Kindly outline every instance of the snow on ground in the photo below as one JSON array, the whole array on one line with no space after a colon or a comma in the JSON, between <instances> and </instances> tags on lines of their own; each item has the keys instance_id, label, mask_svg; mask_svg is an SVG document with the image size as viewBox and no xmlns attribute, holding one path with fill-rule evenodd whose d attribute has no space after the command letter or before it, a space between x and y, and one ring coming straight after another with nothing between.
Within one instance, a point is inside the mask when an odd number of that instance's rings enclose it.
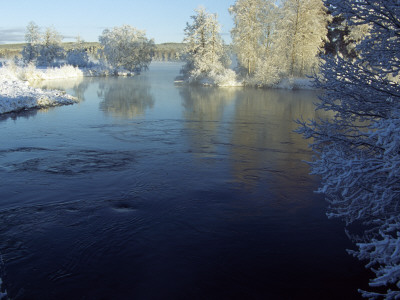
<instances>
[{"instance_id":1,"label":"snow on ground","mask_svg":"<svg viewBox=\"0 0 400 300\"><path fill-rule=\"evenodd\" d=\"M315 87L313 85L313 78L282 78L278 83L268 87L274 89L299 90L315 90ZM232 87L238 87L251 86L260 87L256 84L243 81L237 81L233 79L228 81L216 82L215 80L204 79L196 83L196 84L204 86ZM178 85L193 84L181 76L177 76L174 82Z\"/></svg>"},{"instance_id":2,"label":"snow on ground","mask_svg":"<svg viewBox=\"0 0 400 300\"><path fill-rule=\"evenodd\" d=\"M0 114L28 109L71 104L75 103L79 100L72 96L68 95L61 91L49 91L31 87L29 84L36 81L45 80L101 76L134 76L134 73L121 69L113 69L100 65L96 65L90 68L85 68L81 69L68 65L57 68L37 68L33 64L23 67L18 66L11 62L0 62Z\"/></svg>"},{"instance_id":3,"label":"snow on ground","mask_svg":"<svg viewBox=\"0 0 400 300\"><path fill-rule=\"evenodd\" d=\"M62 91L54 90L49 91L31 87L29 84L28 79L31 81L38 77L38 73L32 69L23 71L7 67L0 67L0 114L36 108L73 104L79 101L78 99ZM49 72L48 77L56 75ZM58 78L66 78L64 77L55 77Z\"/></svg>"},{"instance_id":4,"label":"snow on ground","mask_svg":"<svg viewBox=\"0 0 400 300\"><path fill-rule=\"evenodd\" d=\"M313 79L309 78L283 78L279 83L274 86L274 88L282 89L297 90L313 90L316 88L314 87L313 86Z\"/></svg>"}]
</instances>

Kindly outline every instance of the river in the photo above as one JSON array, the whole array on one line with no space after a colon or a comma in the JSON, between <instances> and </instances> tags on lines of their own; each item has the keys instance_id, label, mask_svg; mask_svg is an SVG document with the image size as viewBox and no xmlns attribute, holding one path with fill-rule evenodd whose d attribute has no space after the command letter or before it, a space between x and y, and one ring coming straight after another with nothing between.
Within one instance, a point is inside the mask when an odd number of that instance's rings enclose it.
<instances>
[{"instance_id":1,"label":"river","mask_svg":"<svg viewBox=\"0 0 400 300\"><path fill-rule=\"evenodd\" d=\"M315 91L301 91L175 86L172 79L179 73L179 63L153 63L148 71L138 76L125 78L95 78L43 82L44 87L63 89L81 99L80 104L0 116L0 249L1 257L0 273L11 299L360 299L357 288L366 289L369 275L361 263L346 253L346 249L355 248L345 235L343 222L328 219L325 214L326 204L322 196L312 192L318 187L318 178L309 175L309 167L303 160L310 160L312 155L305 140L293 131L297 126L293 120L325 117L314 111Z\"/></svg>"}]
</instances>

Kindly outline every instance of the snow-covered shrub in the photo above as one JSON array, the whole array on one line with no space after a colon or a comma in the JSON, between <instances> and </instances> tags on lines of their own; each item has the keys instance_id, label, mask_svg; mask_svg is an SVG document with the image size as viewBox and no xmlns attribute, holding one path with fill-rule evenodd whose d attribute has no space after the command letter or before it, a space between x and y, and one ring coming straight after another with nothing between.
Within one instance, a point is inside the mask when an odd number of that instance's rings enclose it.
<instances>
[{"instance_id":1,"label":"snow-covered shrub","mask_svg":"<svg viewBox=\"0 0 400 300\"><path fill-rule=\"evenodd\" d=\"M78 36L75 43L74 42L73 49L72 49L68 51L66 56L67 64L77 67L85 68L91 66L89 56L86 50L84 45L84 41Z\"/></svg>"},{"instance_id":2,"label":"snow-covered shrub","mask_svg":"<svg viewBox=\"0 0 400 300\"><path fill-rule=\"evenodd\" d=\"M78 68L70 65L66 65L59 67L42 69L38 69L33 62L29 63L27 66L21 67L16 65L12 62L9 62L6 66L1 68L3 77L7 76L8 78L12 78L18 80L32 82L39 80L45 80L81 77L85 74Z\"/></svg>"},{"instance_id":3,"label":"snow-covered shrub","mask_svg":"<svg viewBox=\"0 0 400 300\"><path fill-rule=\"evenodd\" d=\"M66 56L67 64L77 67L88 67L89 65L89 57L87 53L84 49L75 49L68 51Z\"/></svg>"},{"instance_id":4,"label":"snow-covered shrub","mask_svg":"<svg viewBox=\"0 0 400 300\"><path fill-rule=\"evenodd\" d=\"M123 26L110 29L105 29L99 39L103 49L101 49L101 55L114 69L122 68L132 72L137 71L146 70L151 62L154 53L155 45L152 39L147 39L145 32L128 25L123 25Z\"/></svg>"},{"instance_id":5,"label":"snow-covered shrub","mask_svg":"<svg viewBox=\"0 0 400 300\"><path fill-rule=\"evenodd\" d=\"M278 83L280 79L280 71L278 67L276 66L276 62L268 58L269 59L263 59L257 63L253 80L254 85L258 86L267 87L271 87Z\"/></svg>"},{"instance_id":6,"label":"snow-covered shrub","mask_svg":"<svg viewBox=\"0 0 400 300\"><path fill-rule=\"evenodd\" d=\"M39 56L40 50L40 45L34 45L30 43L23 47L23 48L21 53L23 61L26 63L35 62Z\"/></svg>"},{"instance_id":7,"label":"snow-covered shrub","mask_svg":"<svg viewBox=\"0 0 400 300\"><path fill-rule=\"evenodd\" d=\"M43 79L55 79L70 78L83 77L83 73L79 68L69 65L59 67L51 68L46 69L43 73Z\"/></svg>"},{"instance_id":8,"label":"snow-covered shrub","mask_svg":"<svg viewBox=\"0 0 400 300\"><path fill-rule=\"evenodd\" d=\"M240 85L237 81L237 76L235 72L233 70L229 69L225 69L221 72L217 73L211 72L210 77L212 80L214 85L219 86L236 86Z\"/></svg>"},{"instance_id":9,"label":"snow-covered shrub","mask_svg":"<svg viewBox=\"0 0 400 300\"><path fill-rule=\"evenodd\" d=\"M357 221L364 223L368 232L357 245L359 250L351 252L358 258L368 260L367 266L377 275L370 283L370 287L380 287L380 290L386 289L386 293L363 292L363 296L370 298L400 299L400 132L400 87L395 78L399 75L400 63L400 2L396 0L375 1L359 0L327 0L335 15L340 14L345 17L350 26L368 25L369 31L355 48L359 55L354 59L347 59L337 56L326 56L321 67L321 78L316 78L317 86L324 89L318 109L333 111L335 116L332 120L304 122L298 122L302 125L299 130L307 138L314 138L312 148L317 155L311 163L312 172L321 176L321 185L319 192L323 193L330 204L327 216L342 218L347 224Z\"/></svg>"},{"instance_id":10,"label":"snow-covered shrub","mask_svg":"<svg viewBox=\"0 0 400 300\"><path fill-rule=\"evenodd\" d=\"M65 57L65 53L63 48L61 46L57 45L49 45L47 46L41 46L40 49L39 56L37 61L37 65L40 66L49 66L53 65L56 61L57 60L63 59Z\"/></svg>"}]
</instances>

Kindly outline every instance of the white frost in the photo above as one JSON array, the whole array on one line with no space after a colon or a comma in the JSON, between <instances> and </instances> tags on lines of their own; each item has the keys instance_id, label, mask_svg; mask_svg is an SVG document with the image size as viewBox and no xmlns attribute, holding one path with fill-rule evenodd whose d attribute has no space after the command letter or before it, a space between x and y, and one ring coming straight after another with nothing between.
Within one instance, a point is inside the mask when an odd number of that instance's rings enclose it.
<instances>
[{"instance_id":1,"label":"white frost","mask_svg":"<svg viewBox=\"0 0 400 300\"><path fill-rule=\"evenodd\" d=\"M65 78L61 76L62 71L47 70L42 72L29 68L22 69L6 67L0 67L0 114L5 113L19 111L27 109L48 107L51 106L66 105L76 103L78 99L61 91L55 90L49 91L31 87L28 82L34 79ZM72 71L69 68L68 71Z\"/></svg>"}]
</instances>

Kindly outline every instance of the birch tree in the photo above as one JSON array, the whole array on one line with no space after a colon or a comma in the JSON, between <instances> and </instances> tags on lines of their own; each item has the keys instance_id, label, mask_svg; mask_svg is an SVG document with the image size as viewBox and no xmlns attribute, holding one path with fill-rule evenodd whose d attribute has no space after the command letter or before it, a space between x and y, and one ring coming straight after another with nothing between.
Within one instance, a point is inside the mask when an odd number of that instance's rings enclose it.
<instances>
[{"instance_id":1,"label":"birch tree","mask_svg":"<svg viewBox=\"0 0 400 300\"><path fill-rule=\"evenodd\" d=\"M29 63L33 61L36 61L39 55L41 39L41 36L40 27L37 25L32 21L27 25L25 36L25 40L26 44L23 48L22 53L22 57L25 63Z\"/></svg>"},{"instance_id":2,"label":"birch tree","mask_svg":"<svg viewBox=\"0 0 400 300\"><path fill-rule=\"evenodd\" d=\"M262 52L262 47L265 46L264 42L268 33L265 29L265 18L266 16L265 9L268 3L264 0L237 0L234 5L230 7L229 12L233 15L234 23L234 27L231 31L232 41L240 66L245 69L248 75L252 75L255 70L257 61Z\"/></svg>"},{"instance_id":3,"label":"birch tree","mask_svg":"<svg viewBox=\"0 0 400 300\"><path fill-rule=\"evenodd\" d=\"M65 54L64 49L61 44L63 37L52 27L47 27L42 37L42 41L40 45L40 49L39 53L38 62L39 65L48 66L52 65L57 59L63 58Z\"/></svg>"},{"instance_id":4,"label":"birch tree","mask_svg":"<svg viewBox=\"0 0 400 300\"><path fill-rule=\"evenodd\" d=\"M318 55L322 46L327 36L327 28L328 16L322 0L285 0L283 4L282 13L278 26L276 43L277 50L282 56L282 63L286 64L287 73L291 76L301 76L311 72L313 68L317 66L318 62Z\"/></svg>"},{"instance_id":5,"label":"birch tree","mask_svg":"<svg viewBox=\"0 0 400 300\"><path fill-rule=\"evenodd\" d=\"M365 226L365 236L357 242L358 250L351 253L360 259L367 260L367 265L377 276L369 282L371 287L380 287L380 292L371 292L361 291L364 297L371 298L400 299L400 127L400 87L399 83L400 61L400 3L396 0L371 1L365 0L328 0L326 4L334 10L333 15L342 15L351 26L368 26L369 32L355 48L359 55L354 59L346 59L339 56L325 56L325 61L321 68L321 78L317 79L317 86L324 89L318 109L334 111L335 116L332 120L304 122L299 130L305 137L314 139L312 146L316 156L311 163L312 172L321 176L321 185L319 192L323 193L330 204L327 216L345 219L346 223L362 222Z\"/></svg>"}]
</instances>

